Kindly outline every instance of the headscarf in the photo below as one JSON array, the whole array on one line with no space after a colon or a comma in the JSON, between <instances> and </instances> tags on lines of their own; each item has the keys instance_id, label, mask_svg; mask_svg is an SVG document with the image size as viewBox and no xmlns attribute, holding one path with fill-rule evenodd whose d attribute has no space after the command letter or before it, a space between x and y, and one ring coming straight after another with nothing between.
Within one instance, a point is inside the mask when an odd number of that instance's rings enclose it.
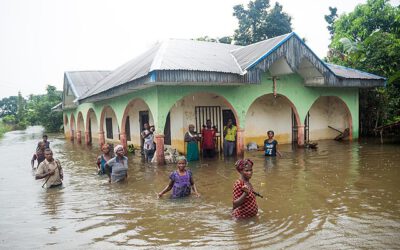
<instances>
[{"instance_id":1,"label":"headscarf","mask_svg":"<svg viewBox=\"0 0 400 250\"><path fill-rule=\"evenodd\" d=\"M235 164L236 170L239 172L243 171L243 169L247 166L253 167L251 166L253 166L253 162L249 159L240 159L242 160L238 160Z\"/></svg>"},{"instance_id":2,"label":"headscarf","mask_svg":"<svg viewBox=\"0 0 400 250\"><path fill-rule=\"evenodd\" d=\"M118 150L123 149L123 146L121 145L117 145L114 149L114 153L116 154Z\"/></svg>"},{"instance_id":3,"label":"headscarf","mask_svg":"<svg viewBox=\"0 0 400 250\"><path fill-rule=\"evenodd\" d=\"M182 160L184 160L187 164L187 160L185 156L179 156L177 157L176 158L176 162L178 162Z\"/></svg>"}]
</instances>

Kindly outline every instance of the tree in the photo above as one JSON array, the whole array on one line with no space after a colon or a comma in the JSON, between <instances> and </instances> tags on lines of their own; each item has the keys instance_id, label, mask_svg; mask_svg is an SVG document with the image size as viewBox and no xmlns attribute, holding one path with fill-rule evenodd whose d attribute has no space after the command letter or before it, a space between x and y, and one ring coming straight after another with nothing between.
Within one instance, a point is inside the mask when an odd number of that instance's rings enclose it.
<instances>
[{"instance_id":1,"label":"tree","mask_svg":"<svg viewBox=\"0 0 400 250\"><path fill-rule=\"evenodd\" d=\"M231 44L233 40L233 37L229 36L225 36L220 38L214 38L207 36L202 36L204 37L199 37L191 40L201 41L212 42L220 43Z\"/></svg>"},{"instance_id":2,"label":"tree","mask_svg":"<svg viewBox=\"0 0 400 250\"><path fill-rule=\"evenodd\" d=\"M386 88L364 89L360 89L360 128L362 134L373 134L373 127L395 121L400 120L400 8L391 6L388 0L368 0L366 4L358 5L353 12L341 16L333 22L333 34L328 57L328 61L333 63L355 68L386 77L388 80Z\"/></svg>"},{"instance_id":3,"label":"tree","mask_svg":"<svg viewBox=\"0 0 400 250\"><path fill-rule=\"evenodd\" d=\"M239 24L239 28L235 30L234 37L235 43L241 45L247 45L261 41L270 38L288 33L292 31L291 24L291 17L286 13L282 11L283 7L277 1L273 8L269 10L270 6L269 0L255 0L249 2L246 10L243 5L235 5L233 14L238 20Z\"/></svg>"},{"instance_id":4,"label":"tree","mask_svg":"<svg viewBox=\"0 0 400 250\"><path fill-rule=\"evenodd\" d=\"M6 116L6 115L10 115L15 116L17 112L17 103L18 97L16 96L9 96L11 97L7 97L0 100L0 118Z\"/></svg>"},{"instance_id":5,"label":"tree","mask_svg":"<svg viewBox=\"0 0 400 250\"><path fill-rule=\"evenodd\" d=\"M330 14L324 16L326 21L328 24L327 29L328 29L332 39L334 33L334 29L333 24L338 16L337 13L337 8L335 7L329 7Z\"/></svg>"}]
</instances>

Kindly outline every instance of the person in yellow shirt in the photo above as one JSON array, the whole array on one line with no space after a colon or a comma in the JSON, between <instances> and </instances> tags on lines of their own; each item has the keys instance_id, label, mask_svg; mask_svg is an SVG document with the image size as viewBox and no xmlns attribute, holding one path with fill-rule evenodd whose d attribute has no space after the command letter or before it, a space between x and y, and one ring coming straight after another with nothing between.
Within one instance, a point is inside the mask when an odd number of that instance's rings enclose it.
<instances>
[{"instance_id":1,"label":"person in yellow shirt","mask_svg":"<svg viewBox=\"0 0 400 250\"><path fill-rule=\"evenodd\" d=\"M226 126L225 125L223 130L224 142L224 155L225 157L234 155L233 154L236 143L236 140L237 128L233 123L232 119L229 119Z\"/></svg>"}]
</instances>

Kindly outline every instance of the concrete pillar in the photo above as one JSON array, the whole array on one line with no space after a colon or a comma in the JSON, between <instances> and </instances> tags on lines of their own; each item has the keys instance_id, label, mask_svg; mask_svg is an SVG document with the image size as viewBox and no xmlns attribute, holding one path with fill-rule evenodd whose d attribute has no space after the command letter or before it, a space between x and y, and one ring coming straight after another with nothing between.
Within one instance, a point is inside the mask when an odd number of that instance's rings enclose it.
<instances>
[{"instance_id":1,"label":"concrete pillar","mask_svg":"<svg viewBox=\"0 0 400 250\"><path fill-rule=\"evenodd\" d=\"M77 131L76 134L78 144L79 143L83 142L82 141L82 138L81 131Z\"/></svg>"},{"instance_id":2,"label":"concrete pillar","mask_svg":"<svg viewBox=\"0 0 400 250\"><path fill-rule=\"evenodd\" d=\"M297 140L298 146L304 146L305 143L304 138L305 129L304 131L304 125L298 125L297 128L298 133L297 136Z\"/></svg>"},{"instance_id":3,"label":"concrete pillar","mask_svg":"<svg viewBox=\"0 0 400 250\"><path fill-rule=\"evenodd\" d=\"M99 143L100 147L105 144L105 138L104 131L100 131L99 134Z\"/></svg>"},{"instance_id":4,"label":"concrete pillar","mask_svg":"<svg viewBox=\"0 0 400 250\"><path fill-rule=\"evenodd\" d=\"M75 131L73 130L71 130L71 134L70 141L72 141L73 142L75 138Z\"/></svg>"},{"instance_id":5,"label":"concrete pillar","mask_svg":"<svg viewBox=\"0 0 400 250\"><path fill-rule=\"evenodd\" d=\"M91 143L90 138L89 131L85 131L85 141L86 145L90 145Z\"/></svg>"},{"instance_id":6,"label":"concrete pillar","mask_svg":"<svg viewBox=\"0 0 400 250\"><path fill-rule=\"evenodd\" d=\"M157 164L160 165L165 165L164 148L164 135L162 134L157 134L156 136L155 134L156 150L156 154Z\"/></svg>"},{"instance_id":7,"label":"concrete pillar","mask_svg":"<svg viewBox=\"0 0 400 250\"><path fill-rule=\"evenodd\" d=\"M240 158L244 156L245 147L244 146L244 129L238 129L237 132L236 141L237 139L236 149L237 157L239 157Z\"/></svg>"},{"instance_id":8,"label":"concrete pillar","mask_svg":"<svg viewBox=\"0 0 400 250\"><path fill-rule=\"evenodd\" d=\"M127 152L128 152L127 149L128 149L127 146L127 140L126 133L120 133L120 141L122 146L124 147L124 151Z\"/></svg>"}]
</instances>

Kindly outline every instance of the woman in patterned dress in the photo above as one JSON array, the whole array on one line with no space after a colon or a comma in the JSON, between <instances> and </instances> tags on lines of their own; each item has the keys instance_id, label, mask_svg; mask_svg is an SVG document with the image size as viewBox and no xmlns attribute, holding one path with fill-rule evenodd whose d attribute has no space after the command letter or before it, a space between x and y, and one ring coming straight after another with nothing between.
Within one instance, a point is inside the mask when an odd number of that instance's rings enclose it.
<instances>
[{"instance_id":1,"label":"woman in patterned dress","mask_svg":"<svg viewBox=\"0 0 400 250\"><path fill-rule=\"evenodd\" d=\"M238 160L235 164L236 169L240 173L241 177L235 182L233 189L233 210L232 214L235 219L241 219L253 217L257 215L258 209L254 192L252 185L249 180L251 179L253 172L253 162L249 159L244 160Z\"/></svg>"}]
</instances>

